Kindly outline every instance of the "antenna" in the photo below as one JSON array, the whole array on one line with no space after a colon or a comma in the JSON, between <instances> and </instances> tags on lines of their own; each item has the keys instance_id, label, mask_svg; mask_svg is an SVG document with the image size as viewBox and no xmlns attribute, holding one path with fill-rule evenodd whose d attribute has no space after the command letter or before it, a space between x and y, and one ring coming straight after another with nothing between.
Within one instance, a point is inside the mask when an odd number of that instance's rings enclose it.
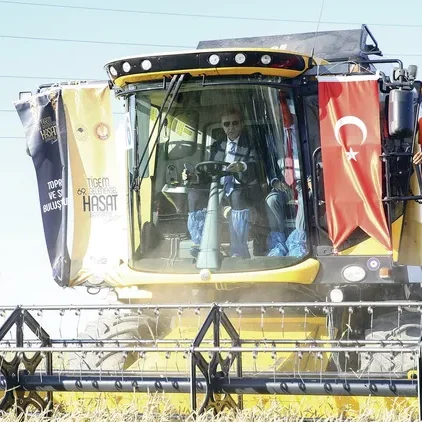
<instances>
[{"instance_id":1,"label":"antenna","mask_svg":"<svg viewBox=\"0 0 422 422\"><path fill-rule=\"evenodd\" d=\"M325 0L322 0L319 17L318 20L316 29L314 39L314 44L312 49L311 60L313 61L314 54L315 50L316 40L318 33L321 20L324 7L324 4Z\"/></svg>"}]
</instances>

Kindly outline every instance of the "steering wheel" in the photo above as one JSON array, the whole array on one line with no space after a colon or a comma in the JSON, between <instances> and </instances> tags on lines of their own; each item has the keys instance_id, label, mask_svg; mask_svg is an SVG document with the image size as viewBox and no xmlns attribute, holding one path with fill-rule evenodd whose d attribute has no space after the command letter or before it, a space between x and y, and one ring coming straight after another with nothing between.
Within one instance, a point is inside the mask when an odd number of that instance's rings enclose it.
<instances>
[{"instance_id":1,"label":"steering wheel","mask_svg":"<svg viewBox=\"0 0 422 422\"><path fill-rule=\"evenodd\" d=\"M215 178L224 176L228 175L232 175L237 182L243 186L247 186L245 185L249 184L239 179L238 172L227 171L226 167L227 168L231 163L219 161L204 161L196 164L195 169L198 173L207 174Z\"/></svg>"},{"instance_id":2,"label":"steering wheel","mask_svg":"<svg viewBox=\"0 0 422 422\"><path fill-rule=\"evenodd\" d=\"M195 169L198 173L206 174L212 176L222 176L230 174L230 172L225 171L225 168L229 166L230 163L226 162L218 161L204 161L196 164Z\"/></svg>"}]
</instances>

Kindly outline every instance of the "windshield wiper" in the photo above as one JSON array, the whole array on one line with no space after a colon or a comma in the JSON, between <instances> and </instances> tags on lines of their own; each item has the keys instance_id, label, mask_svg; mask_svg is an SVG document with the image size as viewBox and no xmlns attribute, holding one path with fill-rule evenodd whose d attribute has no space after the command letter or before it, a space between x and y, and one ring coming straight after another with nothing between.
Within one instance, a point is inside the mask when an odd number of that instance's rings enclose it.
<instances>
[{"instance_id":1,"label":"windshield wiper","mask_svg":"<svg viewBox=\"0 0 422 422\"><path fill-rule=\"evenodd\" d=\"M185 76L185 74L173 76L172 80L171 80L164 99L155 121L139 162L134 166L133 173L133 180L131 186L132 190L139 191L144 177L155 149L159 141L160 135L163 128L167 121L168 114L179 91ZM148 151L151 140L156 126L159 121L161 121L153 147L150 152L141 177L139 177L139 171L147 151ZM171 96L171 99L167 106L167 101ZM139 142L135 138L135 146ZM162 117L166 107L166 112L163 118Z\"/></svg>"}]
</instances>

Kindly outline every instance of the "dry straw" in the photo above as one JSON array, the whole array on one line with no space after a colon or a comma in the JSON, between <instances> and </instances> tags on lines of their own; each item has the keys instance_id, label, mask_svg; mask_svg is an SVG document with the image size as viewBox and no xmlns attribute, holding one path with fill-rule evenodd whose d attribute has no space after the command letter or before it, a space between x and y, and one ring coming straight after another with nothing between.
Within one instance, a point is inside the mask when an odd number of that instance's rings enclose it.
<instances>
[{"instance_id":1,"label":"dry straw","mask_svg":"<svg viewBox=\"0 0 422 422\"><path fill-rule=\"evenodd\" d=\"M292 408L284 407L275 400L264 406L258 405L249 409L224 411L216 416L210 411L200 415L180 415L176 409L166 400L164 394L156 394L150 396L141 413L138 401L135 394L133 401L126 405L115 405L110 408L110 397L99 396L94 403L91 399L85 406L82 401L75 406L76 410L69 412L63 409L60 405L56 406L50 415L43 413L30 413L30 409L18 419L14 409L0 416L0 422L110 422L174 422L178 421L191 422L294 422L304 421L304 417L299 417ZM363 412L357 413L350 412L341 418L325 419L314 418L315 422L324 420L334 422L341 421L378 422L382 421L395 422L408 422L417 420L417 409L416 405L405 408L401 406L376 411L367 406ZM306 421L314 416L307 411Z\"/></svg>"}]
</instances>

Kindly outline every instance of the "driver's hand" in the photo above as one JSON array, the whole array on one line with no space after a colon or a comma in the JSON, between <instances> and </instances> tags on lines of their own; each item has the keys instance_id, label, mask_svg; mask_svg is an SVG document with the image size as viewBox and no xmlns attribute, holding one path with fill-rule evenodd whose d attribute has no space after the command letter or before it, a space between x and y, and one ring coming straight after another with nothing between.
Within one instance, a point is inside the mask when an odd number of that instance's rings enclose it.
<instances>
[{"instance_id":1,"label":"driver's hand","mask_svg":"<svg viewBox=\"0 0 422 422\"><path fill-rule=\"evenodd\" d=\"M413 163L416 164L421 164L422 162L422 151L419 151L415 153L413 157Z\"/></svg>"},{"instance_id":2,"label":"driver's hand","mask_svg":"<svg viewBox=\"0 0 422 422\"><path fill-rule=\"evenodd\" d=\"M247 167L246 163L245 163L241 161L235 161L237 162L233 162L227 167L227 171L235 173L239 173L245 171Z\"/></svg>"},{"instance_id":3,"label":"driver's hand","mask_svg":"<svg viewBox=\"0 0 422 422\"><path fill-rule=\"evenodd\" d=\"M293 199L293 194L292 190L286 182L284 181L277 180L276 182L275 180L272 186L275 191L280 192L284 192L287 196L289 199Z\"/></svg>"},{"instance_id":4,"label":"driver's hand","mask_svg":"<svg viewBox=\"0 0 422 422\"><path fill-rule=\"evenodd\" d=\"M190 172L186 169L185 168L182 172L182 179L183 181L187 181L189 180Z\"/></svg>"},{"instance_id":5,"label":"driver's hand","mask_svg":"<svg viewBox=\"0 0 422 422\"><path fill-rule=\"evenodd\" d=\"M276 181L275 180L272 186L276 191L281 192L289 193L290 192L290 188L287 184L286 182L283 182L279 180Z\"/></svg>"}]
</instances>

